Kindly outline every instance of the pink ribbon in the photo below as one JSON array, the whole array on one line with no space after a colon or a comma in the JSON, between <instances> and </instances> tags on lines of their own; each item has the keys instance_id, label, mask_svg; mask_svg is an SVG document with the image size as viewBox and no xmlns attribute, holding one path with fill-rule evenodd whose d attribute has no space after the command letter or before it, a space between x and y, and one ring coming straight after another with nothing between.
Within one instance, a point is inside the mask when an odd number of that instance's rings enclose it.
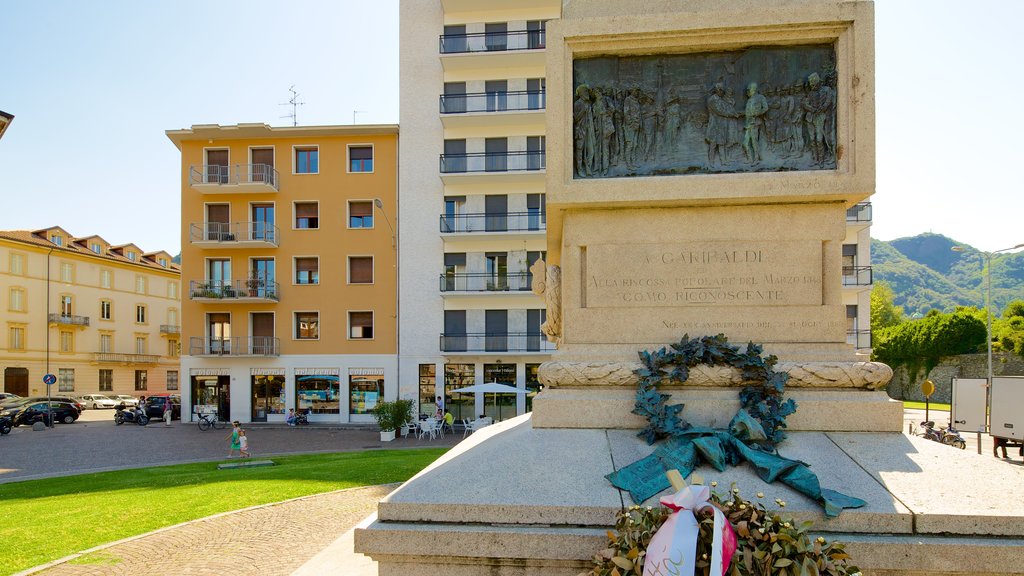
<instances>
[{"instance_id":1,"label":"pink ribbon","mask_svg":"<svg viewBox=\"0 0 1024 576\"><path fill-rule=\"evenodd\" d=\"M696 514L702 510L710 508L714 515L712 554L710 562L710 576L722 576L727 572L732 557L737 548L737 539L732 527L719 509L709 502L710 490L707 486L690 485L671 496L661 497L660 502L674 511L653 537L648 547L642 576L693 576L696 566L696 549L699 532Z\"/></svg>"}]
</instances>

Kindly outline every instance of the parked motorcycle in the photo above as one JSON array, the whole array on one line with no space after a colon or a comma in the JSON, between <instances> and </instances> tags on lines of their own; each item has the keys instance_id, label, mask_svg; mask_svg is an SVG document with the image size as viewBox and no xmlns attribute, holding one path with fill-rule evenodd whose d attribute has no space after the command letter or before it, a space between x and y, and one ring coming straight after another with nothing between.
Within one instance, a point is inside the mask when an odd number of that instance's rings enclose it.
<instances>
[{"instance_id":1,"label":"parked motorcycle","mask_svg":"<svg viewBox=\"0 0 1024 576\"><path fill-rule=\"evenodd\" d=\"M0 435L6 435L10 433L12 429L13 425L12 417L4 416L0 416Z\"/></svg>"},{"instance_id":2,"label":"parked motorcycle","mask_svg":"<svg viewBox=\"0 0 1024 576\"><path fill-rule=\"evenodd\" d=\"M946 428L936 429L933 421L926 421L921 423L922 429L922 436L930 440L962 449L966 449L966 443L957 430L951 426Z\"/></svg>"},{"instance_id":3,"label":"parked motorcycle","mask_svg":"<svg viewBox=\"0 0 1024 576\"><path fill-rule=\"evenodd\" d=\"M118 407L114 415L115 424L119 426L125 423L135 423L141 426L145 426L149 423L149 419L142 410L135 408L129 409L122 407Z\"/></svg>"}]
</instances>

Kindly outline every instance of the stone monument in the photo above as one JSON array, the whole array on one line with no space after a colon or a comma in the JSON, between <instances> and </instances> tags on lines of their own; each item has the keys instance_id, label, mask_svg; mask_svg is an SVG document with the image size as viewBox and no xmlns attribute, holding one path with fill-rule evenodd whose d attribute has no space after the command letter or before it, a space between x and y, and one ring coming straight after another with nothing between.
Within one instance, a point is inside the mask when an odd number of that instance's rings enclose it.
<instances>
[{"instance_id":1,"label":"stone monument","mask_svg":"<svg viewBox=\"0 0 1024 576\"><path fill-rule=\"evenodd\" d=\"M724 334L734 343L757 342L781 360L776 369L789 373L787 396L797 402L780 455L807 463L823 484L864 500L866 505L827 519L818 505L783 484L766 484L748 467L701 471L707 479L789 502L787 512L841 541L868 574L1019 574L1024 523L1019 515L1024 488L1019 470L902 435L902 407L880 391L892 375L887 366L858 360L846 339L841 293L841 250L847 209L875 192L873 4L869 1L767 0L733 2L658 0L637 4L613 0L565 1L561 19L547 24L547 159L548 261L532 270L549 309L543 332L559 346L554 359L539 369L545 389L534 401L534 412L475 433L380 503L377 518L356 532L356 550L377 559L381 575L575 575L587 569L618 509L633 503L629 495L612 487L605 476L653 453L636 433L646 422L633 413L638 351L657 349L689 336ZM663 389L696 426L725 427L738 409L743 376L730 366L695 366L684 385ZM986 502L985 491L1016 495L1016 505L995 507Z\"/></svg>"}]
</instances>

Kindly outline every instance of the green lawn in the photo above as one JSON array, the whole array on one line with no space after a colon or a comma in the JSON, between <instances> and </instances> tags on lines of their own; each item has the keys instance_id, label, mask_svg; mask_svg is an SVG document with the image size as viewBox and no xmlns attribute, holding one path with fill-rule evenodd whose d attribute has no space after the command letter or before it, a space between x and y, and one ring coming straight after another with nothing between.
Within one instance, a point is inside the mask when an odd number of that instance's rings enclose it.
<instances>
[{"instance_id":1,"label":"green lawn","mask_svg":"<svg viewBox=\"0 0 1024 576\"><path fill-rule=\"evenodd\" d=\"M137 469L21 482L0 485L0 506L6 520L0 527L0 573L9 574L101 544L148 532L158 528L231 510L339 489L404 481L442 455L446 449L415 449L273 457L277 466L218 471L216 462Z\"/></svg>"},{"instance_id":2,"label":"green lawn","mask_svg":"<svg viewBox=\"0 0 1024 576\"><path fill-rule=\"evenodd\" d=\"M904 408L917 409L924 410L926 406L924 402L910 401L903 401ZM928 405L930 410L946 411L950 411L950 404L932 402Z\"/></svg>"}]
</instances>

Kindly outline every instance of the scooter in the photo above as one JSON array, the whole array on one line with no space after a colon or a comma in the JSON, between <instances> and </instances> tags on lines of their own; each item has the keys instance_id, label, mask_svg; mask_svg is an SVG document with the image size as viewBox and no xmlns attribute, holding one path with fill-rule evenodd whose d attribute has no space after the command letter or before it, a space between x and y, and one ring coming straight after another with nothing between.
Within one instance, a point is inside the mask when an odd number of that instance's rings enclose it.
<instances>
[{"instance_id":1,"label":"scooter","mask_svg":"<svg viewBox=\"0 0 1024 576\"><path fill-rule=\"evenodd\" d=\"M296 414L295 421L295 425L309 425L308 417L308 413L300 413L302 412Z\"/></svg>"},{"instance_id":2,"label":"scooter","mask_svg":"<svg viewBox=\"0 0 1024 576\"><path fill-rule=\"evenodd\" d=\"M926 421L921 423L923 430L923 436L930 440L962 449L966 449L966 443L957 430L951 426L946 428L936 429L933 421Z\"/></svg>"},{"instance_id":3,"label":"scooter","mask_svg":"<svg viewBox=\"0 0 1024 576\"><path fill-rule=\"evenodd\" d=\"M119 407L114 415L115 424L119 426L125 423L136 423L141 426L145 426L149 423L149 419L142 410L138 408L128 409Z\"/></svg>"}]
</instances>

